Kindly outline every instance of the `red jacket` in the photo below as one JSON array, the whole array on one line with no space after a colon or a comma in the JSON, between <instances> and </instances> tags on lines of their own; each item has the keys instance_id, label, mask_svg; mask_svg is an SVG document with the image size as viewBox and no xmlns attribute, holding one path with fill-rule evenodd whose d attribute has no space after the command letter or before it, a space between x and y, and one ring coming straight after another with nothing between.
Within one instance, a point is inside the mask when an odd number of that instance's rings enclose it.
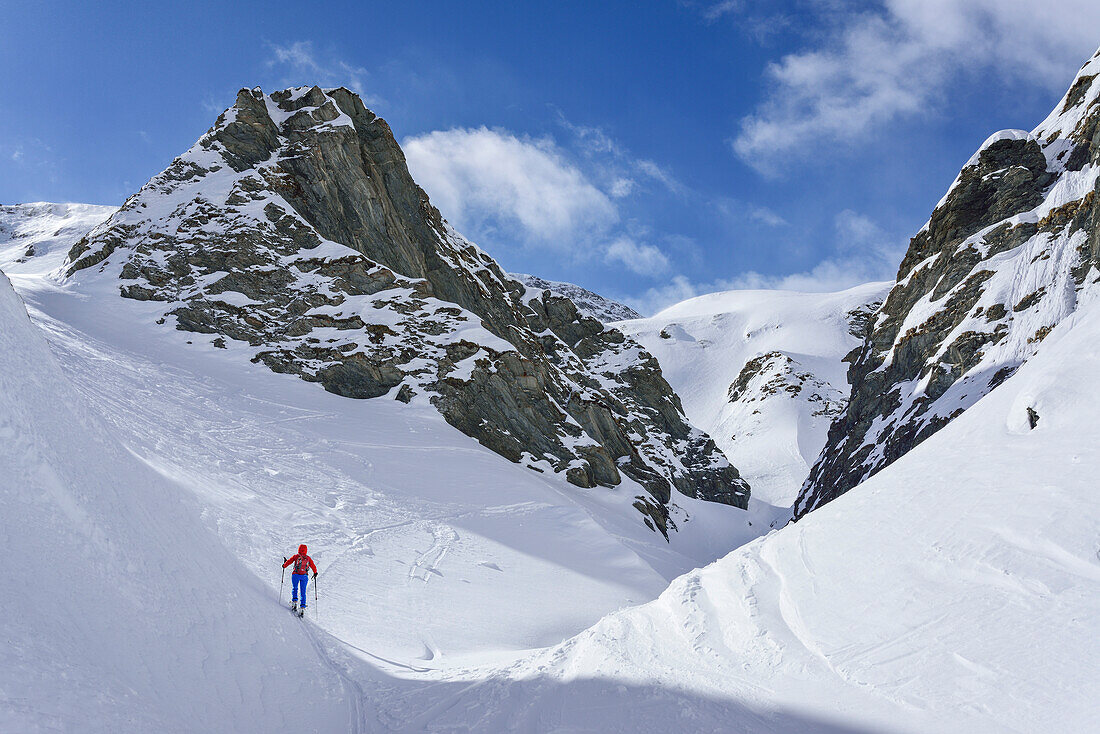
<instances>
[{"instance_id":1,"label":"red jacket","mask_svg":"<svg viewBox=\"0 0 1100 734\"><path fill-rule=\"evenodd\" d=\"M310 567L316 575L317 569L312 559L306 554L307 550L307 546L303 544L299 546L298 553L291 557L283 564L283 569L294 563L293 573L300 575L307 574Z\"/></svg>"}]
</instances>

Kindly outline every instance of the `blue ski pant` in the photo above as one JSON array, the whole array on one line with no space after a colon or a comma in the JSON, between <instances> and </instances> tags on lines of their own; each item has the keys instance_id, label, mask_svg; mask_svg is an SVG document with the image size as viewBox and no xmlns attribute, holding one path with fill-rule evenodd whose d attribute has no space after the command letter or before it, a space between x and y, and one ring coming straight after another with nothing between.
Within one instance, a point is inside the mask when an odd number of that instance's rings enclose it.
<instances>
[{"instance_id":1,"label":"blue ski pant","mask_svg":"<svg viewBox=\"0 0 1100 734\"><path fill-rule=\"evenodd\" d=\"M292 601L297 601L299 598L299 587L300 591L301 607L307 607L306 591L308 580L308 574L292 574Z\"/></svg>"}]
</instances>

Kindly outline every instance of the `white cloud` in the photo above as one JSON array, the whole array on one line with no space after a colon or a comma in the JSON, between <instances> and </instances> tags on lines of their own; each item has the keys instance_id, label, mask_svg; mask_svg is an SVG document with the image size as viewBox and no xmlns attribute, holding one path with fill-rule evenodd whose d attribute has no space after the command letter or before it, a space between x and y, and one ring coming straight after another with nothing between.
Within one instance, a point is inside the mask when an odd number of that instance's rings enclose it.
<instances>
[{"instance_id":1,"label":"white cloud","mask_svg":"<svg viewBox=\"0 0 1100 734\"><path fill-rule=\"evenodd\" d=\"M872 270L854 260L826 260L808 271L780 276L770 276L751 271L732 278L698 282L692 280L681 274L676 275L665 284L647 289L641 296L620 299L644 315L651 315L681 301L701 295L730 290L784 290L802 292L837 292L866 282L891 280L893 276L871 275Z\"/></svg>"},{"instance_id":2,"label":"white cloud","mask_svg":"<svg viewBox=\"0 0 1100 734\"><path fill-rule=\"evenodd\" d=\"M671 278L668 282L656 287L649 288L643 295L635 297L625 297L618 299L646 316L650 316L672 305L699 295L733 289L733 286L728 281L720 280L707 283L695 283L682 274L678 274Z\"/></svg>"},{"instance_id":3,"label":"white cloud","mask_svg":"<svg viewBox=\"0 0 1100 734\"><path fill-rule=\"evenodd\" d=\"M857 258L837 258L825 260L807 271L779 276L769 276L750 271L726 281L730 289L773 289L803 292L833 292L843 290L863 283L893 280L896 264L891 268L883 268L879 262L870 262Z\"/></svg>"},{"instance_id":4,"label":"white cloud","mask_svg":"<svg viewBox=\"0 0 1100 734\"><path fill-rule=\"evenodd\" d=\"M921 114L936 108L947 85L966 74L990 75L1006 80L1035 84L1058 91L1067 86L1075 70L1097 47L1096 27L1100 27L1100 4L1093 0L966 0L881 0L870 10L853 10L851 4L834 0L817 0L814 6L825 17L842 19L829 30L822 45L785 56L768 67L767 75L774 84L769 96L752 115L744 118L732 146L739 156L764 173L776 173L784 161L809 153L830 142L850 143L902 116Z\"/></svg>"},{"instance_id":5,"label":"white cloud","mask_svg":"<svg viewBox=\"0 0 1100 734\"><path fill-rule=\"evenodd\" d=\"M659 184L670 192L679 195L687 194L689 189L666 168L649 159L637 158L599 127L573 124L558 110L557 115L559 125L573 136L574 147L585 157L598 178L608 182L608 187L614 196L615 186L629 181L631 193L638 189L639 180L648 180Z\"/></svg>"},{"instance_id":6,"label":"white cloud","mask_svg":"<svg viewBox=\"0 0 1100 734\"><path fill-rule=\"evenodd\" d=\"M622 221L616 201L634 194L637 180L625 176L607 182L606 192L589 178L590 161L584 159L578 164L550 138L521 137L505 130L484 127L430 132L401 141L410 171L445 217L461 231L494 248L516 247L561 253L576 262L602 262L651 279L669 272L670 260L660 246L642 241L653 234L634 220ZM588 129L587 139L605 150L614 143L597 129Z\"/></svg>"},{"instance_id":7,"label":"white cloud","mask_svg":"<svg viewBox=\"0 0 1100 734\"><path fill-rule=\"evenodd\" d=\"M723 0L709 6L703 10L703 14L706 19L711 21L716 20L724 15L734 13L743 9L744 3L740 0Z\"/></svg>"},{"instance_id":8,"label":"white cloud","mask_svg":"<svg viewBox=\"0 0 1100 734\"><path fill-rule=\"evenodd\" d=\"M616 239L608 245L604 257L606 263L620 263L636 274L648 276L660 275L669 269L669 261L666 255L657 247L643 243L639 243L628 237L623 236Z\"/></svg>"},{"instance_id":9,"label":"white cloud","mask_svg":"<svg viewBox=\"0 0 1100 734\"><path fill-rule=\"evenodd\" d=\"M482 127L431 132L405 139L402 143L411 173L429 194L434 204L460 229L475 235L496 234L514 238L525 244L537 244L567 252L603 239L619 219L618 211L607 195L591 183L551 140L519 137L508 132Z\"/></svg>"},{"instance_id":10,"label":"white cloud","mask_svg":"<svg viewBox=\"0 0 1100 734\"><path fill-rule=\"evenodd\" d=\"M330 58L323 54L318 54L310 41L297 41L288 45L268 44L274 56L268 62L268 66L281 69L283 73L280 83L285 86L298 85L345 86L360 96L367 105L377 105L381 100L368 94L365 89L365 81L369 72L365 69L338 58Z\"/></svg>"},{"instance_id":11,"label":"white cloud","mask_svg":"<svg viewBox=\"0 0 1100 734\"><path fill-rule=\"evenodd\" d=\"M749 206L748 215L751 220L758 222L771 227L788 226L788 222L781 216L769 208L760 206Z\"/></svg>"},{"instance_id":12,"label":"white cloud","mask_svg":"<svg viewBox=\"0 0 1100 734\"><path fill-rule=\"evenodd\" d=\"M641 297L621 299L643 314L651 314L686 299L713 292L744 289L785 290L805 292L835 292L868 282L893 280L906 248L906 243L890 235L869 217L850 210L844 210L835 216L835 254L806 271L781 275L766 275L751 271L729 278L697 283L679 273L662 285L648 289Z\"/></svg>"},{"instance_id":13,"label":"white cloud","mask_svg":"<svg viewBox=\"0 0 1100 734\"><path fill-rule=\"evenodd\" d=\"M201 106L204 111L212 115L218 115L227 109L227 101L231 102L232 98L220 98L216 95L210 94L202 99Z\"/></svg>"},{"instance_id":14,"label":"white cloud","mask_svg":"<svg viewBox=\"0 0 1100 734\"><path fill-rule=\"evenodd\" d=\"M732 229L740 230L748 223L763 225L774 228L788 226L789 222L781 215L769 207L753 204L743 200L727 197L717 197L710 200L708 204L718 219Z\"/></svg>"},{"instance_id":15,"label":"white cloud","mask_svg":"<svg viewBox=\"0 0 1100 734\"><path fill-rule=\"evenodd\" d=\"M5 161L11 161L10 165L17 166L23 171L34 171L38 175L45 175L50 183L55 182L58 171L58 162L51 147L38 138L31 137L9 143L0 143L0 156Z\"/></svg>"},{"instance_id":16,"label":"white cloud","mask_svg":"<svg viewBox=\"0 0 1100 734\"><path fill-rule=\"evenodd\" d=\"M838 243L838 249L843 252L850 252L873 248L877 249L887 238L881 227L867 216L859 214L847 208L836 215L834 221Z\"/></svg>"},{"instance_id":17,"label":"white cloud","mask_svg":"<svg viewBox=\"0 0 1100 734\"><path fill-rule=\"evenodd\" d=\"M810 292L825 292L841 290L867 282L893 280L908 244L900 238L891 236L869 217L850 210L844 210L834 217L835 239L835 254L806 271L778 276L766 276L753 272L745 273L728 281L738 288L769 288Z\"/></svg>"},{"instance_id":18,"label":"white cloud","mask_svg":"<svg viewBox=\"0 0 1100 734\"><path fill-rule=\"evenodd\" d=\"M634 163L636 170L645 176L663 185L666 189L675 194L681 194L686 193L687 189L671 172L652 161L647 159L637 159Z\"/></svg>"},{"instance_id":19,"label":"white cloud","mask_svg":"<svg viewBox=\"0 0 1100 734\"><path fill-rule=\"evenodd\" d=\"M609 190L610 196L617 198L622 198L628 196L634 190L636 183L633 179L627 178L618 178L613 181Z\"/></svg>"},{"instance_id":20,"label":"white cloud","mask_svg":"<svg viewBox=\"0 0 1100 734\"><path fill-rule=\"evenodd\" d=\"M892 280L904 255L907 243L890 235L869 217L850 210L844 210L835 216L835 254L806 271L778 276L767 276L752 272L742 274L728 281L733 287L777 289L810 292L827 292L841 290L867 282Z\"/></svg>"}]
</instances>

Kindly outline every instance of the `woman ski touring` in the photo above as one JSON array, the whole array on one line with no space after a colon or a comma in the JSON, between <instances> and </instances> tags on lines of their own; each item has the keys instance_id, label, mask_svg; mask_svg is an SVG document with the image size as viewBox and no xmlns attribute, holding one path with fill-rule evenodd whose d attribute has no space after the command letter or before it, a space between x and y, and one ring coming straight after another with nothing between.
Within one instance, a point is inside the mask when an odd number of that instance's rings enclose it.
<instances>
[{"instance_id":1,"label":"woman ski touring","mask_svg":"<svg viewBox=\"0 0 1100 734\"><path fill-rule=\"evenodd\" d=\"M292 577L292 593L291 610L296 612L301 618L307 606L306 590L309 578L308 573L311 568L313 572L313 580L317 579L317 568L313 561L307 554L307 544L300 544L297 554L288 559L284 557L283 569L293 564ZM301 602L300 608L298 604L299 597L299 589Z\"/></svg>"}]
</instances>

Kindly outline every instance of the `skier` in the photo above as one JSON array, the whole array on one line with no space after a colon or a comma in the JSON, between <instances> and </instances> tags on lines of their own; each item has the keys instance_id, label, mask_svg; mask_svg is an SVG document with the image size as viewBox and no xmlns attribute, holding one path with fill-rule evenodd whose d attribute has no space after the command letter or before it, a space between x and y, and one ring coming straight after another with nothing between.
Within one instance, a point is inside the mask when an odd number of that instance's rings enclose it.
<instances>
[{"instance_id":1,"label":"skier","mask_svg":"<svg viewBox=\"0 0 1100 734\"><path fill-rule=\"evenodd\" d=\"M307 544L301 544L298 549L298 553L288 559L284 557L283 569L293 564L292 579L292 600L291 607L292 611L298 611L299 616L303 616L307 603L306 590L309 578L308 574L311 567L313 571L313 580L317 579L317 568L313 561L307 554ZM301 599L300 612L298 606L299 588L301 593Z\"/></svg>"}]
</instances>

